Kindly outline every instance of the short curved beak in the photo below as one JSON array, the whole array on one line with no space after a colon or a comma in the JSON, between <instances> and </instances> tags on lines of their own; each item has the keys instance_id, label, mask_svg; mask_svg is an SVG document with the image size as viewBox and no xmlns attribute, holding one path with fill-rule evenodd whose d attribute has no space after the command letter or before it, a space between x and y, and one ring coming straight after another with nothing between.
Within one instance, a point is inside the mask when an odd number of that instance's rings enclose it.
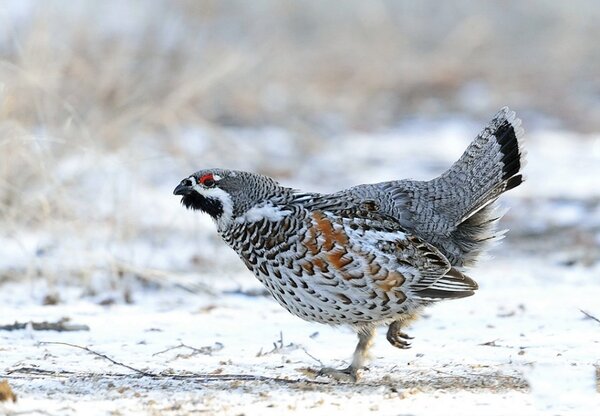
<instances>
[{"instance_id":1,"label":"short curved beak","mask_svg":"<svg viewBox=\"0 0 600 416\"><path fill-rule=\"evenodd\" d=\"M189 184L190 180L184 180L174 189L173 194L176 195L186 195L190 194L193 190L192 186Z\"/></svg>"}]
</instances>

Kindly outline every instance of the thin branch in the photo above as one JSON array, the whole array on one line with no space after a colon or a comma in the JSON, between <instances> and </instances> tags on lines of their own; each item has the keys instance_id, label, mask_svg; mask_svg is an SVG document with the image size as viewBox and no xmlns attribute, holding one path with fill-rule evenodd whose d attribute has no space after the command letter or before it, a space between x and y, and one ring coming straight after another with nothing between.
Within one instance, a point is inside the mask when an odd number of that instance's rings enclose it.
<instances>
[{"instance_id":1,"label":"thin branch","mask_svg":"<svg viewBox=\"0 0 600 416\"><path fill-rule=\"evenodd\" d=\"M305 347L300 347L304 352L305 354L317 362L318 362L321 367L324 367L324 365L322 361L311 354L307 351Z\"/></svg>"},{"instance_id":2,"label":"thin branch","mask_svg":"<svg viewBox=\"0 0 600 416\"><path fill-rule=\"evenodd\" d=\"M600 319L585 311L581 309L579 309L586 317L595 321L599 323L600 323Z\"/></svg>"},{"instance_id":3,"label":"thin branch","mask_svg":"<svg viewBox=\"0 0 600 416\"><path fill-rule=\"evenodd\" d=\"M156 356L173 350L187 347L182 343L179 344L179 345L167 348L158 352L152 354L152 356Z\"/></svg>"},{"instance_id":4,"label":"thin branch","mask_svg":"<svg viewBox=\"0 0 600 416\"><path fill-rule=\"evenodd\" d=\"M52 345L62 345L83 350L94 355L107 360L116 365L130 370L142 376L156 379L193 380L201 382L218 381L266 381L290 384L306 383L311 384L327 384L329 383L303 379L287 379L272 377L254 375L236 374L206 374L190 373L186 374L166 373L150 373L117 361L110 357L86 347L74 344L62 342L45 342L43 341L39 344ZM10 370L7 374L20 373L34 374L50 376L69 375L80 375L96 376L100 375L116 377L128 377L124 374L107 374L85 373L79 373L62 370L54 371L28 367ZM202 349L194 349L199 351Z\"/></svg>"},{"instance_id":5,"label":"thin branch","mask_svg":"<svg viewBox=\"0 0 600 416\"><path fill-rule=\"evenodd\" d=\"M172 373L137 373L136 375L120 373L109 373L77 372L66 370L49 370L32 367L20 367L12 369L1 375L2 378L20 378L17 374L25 374L29 380L32 376L49 377L71 377L75 376L79 378L87 377L92 378L104 377L108 378L125 379L135 377L148 377L155 380L183 380L194 381L204 383L218 381L256 381L273 382L283 384L313 384L326 385L331 383L306 379L288 379L248 374L225 374L189 373L182 374Z\"/></svg>"},{"instance_id":6,"label":"thin branch","mask_svg":"<svg viewBox=\"0 0 600 416\"><path fill-rule=\"evenodd\" d=\"M90 328L86 325L73 324L69 324L66 320L62 320L55 322L46 322L48 321L41 322L14 322L13 324L5 325L0 325L0 330L8 331L21 330L26 329L30 325L32 330L47 331L56 331L60 332L77 331L89 331Z\"/></svg>"},{"instance_id":7,"label":"thin branch","mask_svg":"<svg viewBox=\"0 0 600 416\"><path fill-rule=\"evenodd\" d=\"M481 346L485 346L497 347L501 346L497 344L496 341L500 340L498 339L494 339L494 340L486 342L477 345Z\"/></svg>"},{"instance_id":8,"label":"thin branch","mask_svg":"<svg viewBox=\"0 0 600 416\"><path fill-rule=\"evenodd\" d=\"M441 374L452 377L460 378L464 378L467 376L461 375L455 375L451 373L443 371L433 368L432 369L433 371L439 374Z\"/></svg>"},{"instance_id":9,"label":"thin branch","mask_svg":"<svg viewBox=\"0 0 600 416\"><path fill-rule=\"evenodd\" d=\"M36 415L45 415L52 416L52 414L44 410L40 409L30 409L22 411L17 411L5 409L2 409L8 412L3 415L8 416L15 416Z\"/></svg>"},{"instance_id":10,"label":"thin branch","mask_svg":"<svg viewBox=\"0 0 600 416\"><path fill-rule=\"evenodd\" d=\"M114 364L128 369L142 375L152 377L153 374L144 371L130 366L126 364L119 362L111 358L104 354L95 351L87 347L82 346L63 342L49 342L41 341L40 344L51 345L60 345L67 346L83 350L97 356L107 360Z\"/></svg>"},{"instance_id":11,"label":"thin branch","mask_svg":"<svg viewBox=\"0 0 600 416\"><path fill-rule=\"evenodd\" d=\"M166 349L160 351L151 355L154 356L158 355L177 349L184 348L192 350L192 355L198 354L207 355L211 355L214 351L218 351L223 349L223 344L217 341L214 346L205 346L198 348L182 343L176 346L170 347Z\"/></svg>"},{"instance_id":12,"label":"thin branch","mask_svg":"<svg viewBox=\"0 0 600 416\"><path fill-rule=\"evenodd\" d=\"M50 370L42 369L35 367L17 367L19 368L10 369L4 374L1 376L4 378L11 378L11 374L23 374L45 376L65 376L78 374L76 372L65 370Z\"/></svg>"}]
</instances>

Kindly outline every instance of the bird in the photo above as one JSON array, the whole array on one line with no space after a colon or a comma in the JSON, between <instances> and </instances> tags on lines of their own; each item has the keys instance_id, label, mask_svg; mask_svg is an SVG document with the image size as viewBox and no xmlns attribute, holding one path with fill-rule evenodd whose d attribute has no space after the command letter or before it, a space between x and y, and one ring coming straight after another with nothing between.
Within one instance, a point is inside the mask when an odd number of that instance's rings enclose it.
<instances>
[{"instance_id":1,"label":"bird","mask_svg":"<svg viewBox=\"0 0 600 416\"><path fill-rule=\"evenodd\" d=\"M518 186L525 180L522 171L526 161L521 120L507 107L503 107L475 138L456 162L441 175L429 181L399 180L359 185L329 194L302 191L281 185L270 177L254 173L219 168L202 169L183 179L173 192L186 208L208 214L215 222L217 231L277 302L294 315L307 321L352 328L359 338L350 365L341 369L322 367L316 374L350 382L357 381L364 368L378 327L387 327L387 341L396 348L410 348L412 338L404 332L406 327L419 317L427 306L443 300L464 298L473 295L479 284L465 274L489 248L491 244L503 238L506 231L498 231L497 224L503 214L495 203L501 194Z\"/></svg>"}]
</instances>

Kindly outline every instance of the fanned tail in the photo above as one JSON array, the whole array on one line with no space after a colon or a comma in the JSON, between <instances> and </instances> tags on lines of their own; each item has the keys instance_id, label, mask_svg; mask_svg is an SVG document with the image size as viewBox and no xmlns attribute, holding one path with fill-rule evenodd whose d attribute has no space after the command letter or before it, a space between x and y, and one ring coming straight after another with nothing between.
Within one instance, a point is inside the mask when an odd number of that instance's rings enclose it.
<instances>
[{"instance_id":1,"label":"fanned tail","mask_svg":"<svg viewBox=\"0 0 600 416\"><path fill-rule=\"evenodd\" d=\"M526 153L523 147L523 139L524 132L521 126L521 120L507 106L499 111L488 125L469 146L458 161L445 173L435 180L442 182L446 187L455 189L455 201L460 201L455 211L453 240L463 254L463 265L468 265L477 259L489 243L501 239L506 231L496 232L496 222L505 212L499 212L493 204L501 194L520 185L524 180L521 172L526 162Z\"/></svg>"}]
</instances>

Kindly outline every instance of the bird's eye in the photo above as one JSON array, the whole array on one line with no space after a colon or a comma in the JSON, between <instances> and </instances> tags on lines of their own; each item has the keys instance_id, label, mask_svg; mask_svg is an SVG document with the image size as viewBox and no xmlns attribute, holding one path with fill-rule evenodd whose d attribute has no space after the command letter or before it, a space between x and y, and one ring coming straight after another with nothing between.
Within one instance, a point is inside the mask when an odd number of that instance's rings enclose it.
<instances>
[{"instance_id":1,"label":"bird's eye","mask_svg":"<svg viewBox=\"0 0 600 416\"><path fill-rule=\"evenodd\" d=\"M216 182L213 175L211 174L206 174L199 179L199 183L200 183L206 187L210 188L215 186Z\"/></svg>"}]
</instances>

